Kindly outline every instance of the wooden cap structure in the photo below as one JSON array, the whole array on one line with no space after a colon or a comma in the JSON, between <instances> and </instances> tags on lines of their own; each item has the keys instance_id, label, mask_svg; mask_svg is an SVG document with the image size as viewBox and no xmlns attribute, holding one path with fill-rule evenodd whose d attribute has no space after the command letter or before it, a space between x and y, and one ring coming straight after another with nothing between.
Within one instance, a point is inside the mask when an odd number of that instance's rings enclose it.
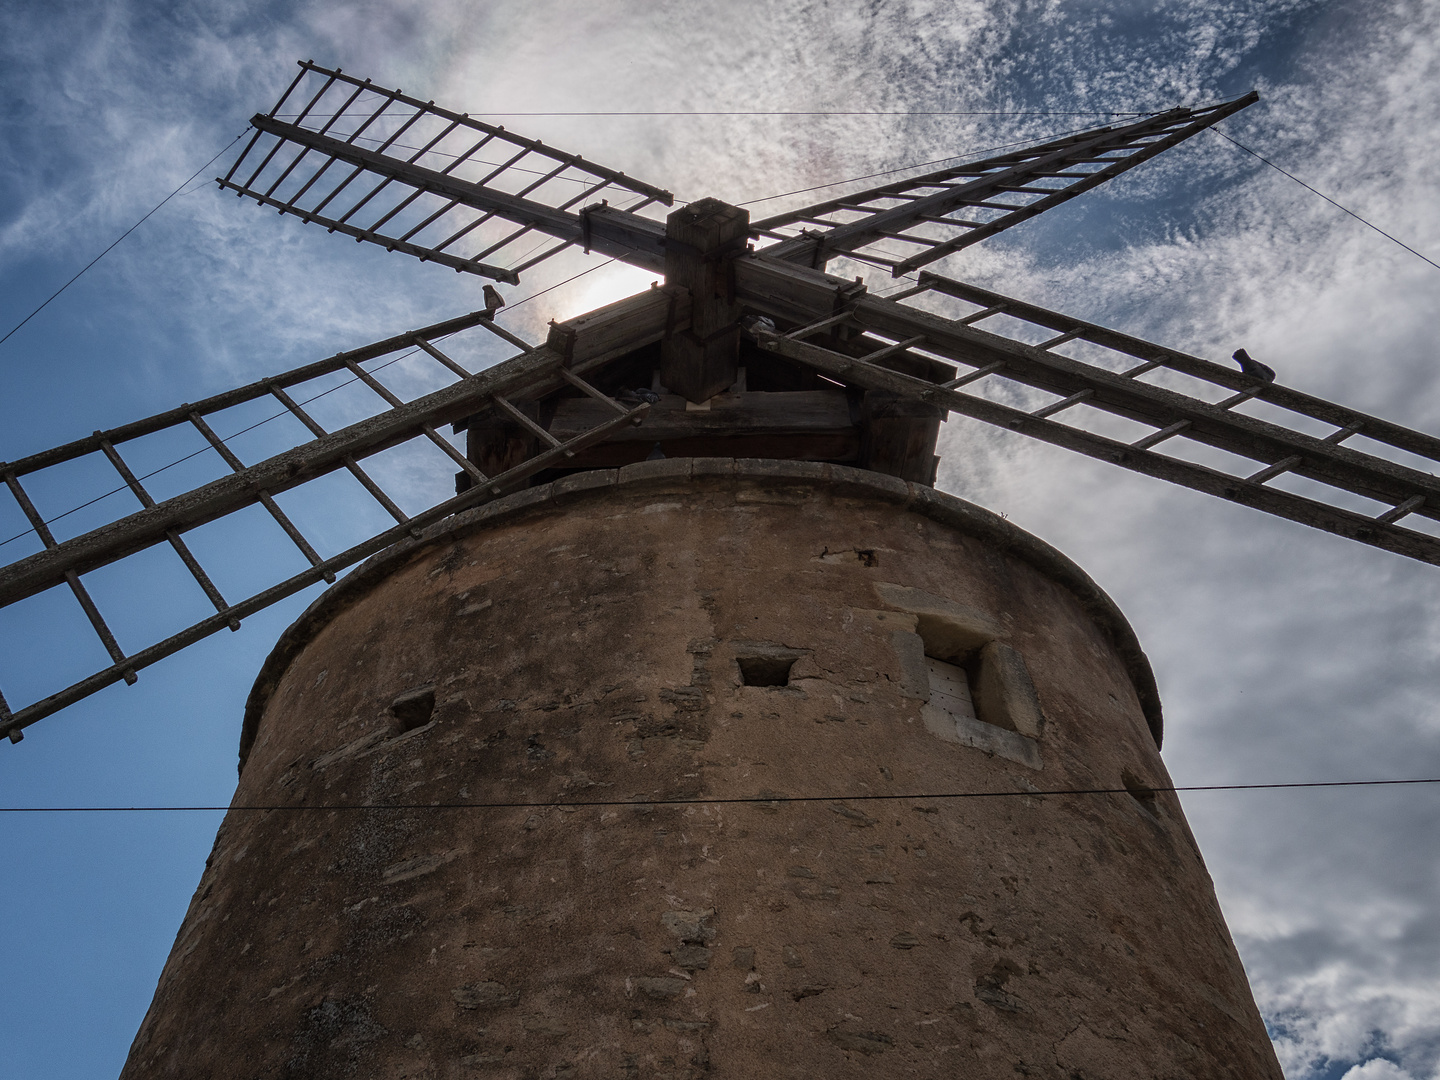
<instances>
[{"instance_id":1,"label":"wooden cap structure","mask_svg":"<svg viewBox=\"0 0 1440 1080\"><path fill-rule=\"evenodd\" d=\"M251 693L238 790L123 1075L617 1077L1183 1076L1280 1077L1279 1068L1157 748L1160 716L1149 667L1120 611L1070 560L997 516L921 484L841 465L756 459L674 458L575 473L487 504L391 549L330 590L282 637Z\"/></svg>"}]
</instances>

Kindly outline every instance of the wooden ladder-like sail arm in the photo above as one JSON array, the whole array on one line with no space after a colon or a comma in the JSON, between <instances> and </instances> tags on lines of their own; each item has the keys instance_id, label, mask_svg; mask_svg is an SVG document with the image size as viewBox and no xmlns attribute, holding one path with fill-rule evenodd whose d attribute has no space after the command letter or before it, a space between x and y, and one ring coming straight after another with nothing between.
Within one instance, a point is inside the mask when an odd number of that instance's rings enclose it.
<instances>
[{"instance_id":1,"label":"wooden ladder-like sail arm","mask_svg":"<svg viewBox=\"0 0 1440 1080\"><path fill-rule=\"evenodd\" d=\"M1440 522L1440 481L1434 474L1340 444L1357 436L1440 465L1440 439L1103 327L930 274L910 294L935 291L975 305L975 312L956 318L942 317L887 298L832 292L844 305L839 312L800 286L800 276L761 256L737 262L737 290L746 303L789 322L814 321L785 333L758 331L760 348L806 365L845 385L881 391L971 418L1424 562L1440 565L1440 537L1398 523L1409 516ZM1247 459L1260 467L1229 471L1156 449L1176 439L1223 451L1235 461ZM1252 399L1335 428L1320 437L1240 411ZM900 353L911 358L905 370L914 371L916 358L938 357L963 365L960 377L939 384L895 369ZM1002 314L1028 327L1061 331L1041 342L981 330L973 324ZM1049 396L1024 409L975 392L987 379ZM1096 430L1095 413L1120 417L1151 430L1129 442ZM1081 341L1107 352L1114 368L1064 355L1058 349ZM1294 477L1314 482L1303 495L1276 485ZM1214 401L1198 395L1217 388L1235 391ZM1185 385L1187 393L1157 383L1159 379ZM1367 500L1373 512L1355 508Z\"/></svg>"},{"instance_id":2,"label":"wooden ladder-like sail arm","mask_svg":"<svg viewBox=\"0 0 1440 1080\"><path fill-rule=\"evenodd\" d=\"M664 224L605 205L578 212L563 210L369 150L258 114L251 122L258 130L318 151L333 160L351 163L377 176L393 180L409 190L425 192L552 237L625 261L651 272L663 273ZM460 270L508 281L518 281L517 272L391 239L386 246ZM313 216L309 218L361 239L373 239L356 228ZM274 206L288 213L302 213L273 198L245 190L264 205ZM220 186L240 190L235 184L221 179Z\"/></svg>"},{"instance_id":3,"label":"wooden ladder-like sail arm","mask_svg":"<svg viewBox=\"0 0 1440 1080\"><path fill-rule=\"evenodd\" d=\"M931 263L1059 205L1115 177L1206 129L1259 99L1253 91L1232 101L1197 109L1172 109L1120 127L1103 127L998 156L956 166L841 197L755 222L751 228L777 242L763 249L764 255L821 269L827 260L844 255L888 268L896 277ZM907 248L903 253L887 253L873 248L882 242ZM799 227L799 236L779 231Z\"/></svg>"},{"instance_id":4,"label":"wooden ladder-like sail arm","mask_svg":"<svg viewBox=\"0 0 1440 1080\"><path fill-rule=\"evenodd\" d=\"M270 112L252 118L255 133L244 152L218 184L260 204L345 235L465 272L513 283L523 271L571 246L615 257L656 273L664 270L659 245L665 226L636 212L653 204L672 205L672 193L499 127L305 61L299 76Z\"/></svg>"},{"instance_id":5,"label":"wooden ladder-like sail arm","mask_svg":"<svg viewBox=\"0 0 1440 1080\"><path fill-rule=\"evenodd\" d=\"M651 406L619 404L586 380L614 355L617 342L637 349L689 324L689 297L656 288L552 328L552 339L563 345L531 347L495 325L482 311L423 328L106 432L0 466L0 481L19 503L44 549L0 568L0 608L57 587L73 592L113 663L13 711L0 695L0 734L18 742L25 727L119 680L134 682L138 671L318 582L326 581L380 550L419 535L426 526L514 489L539 471L568 465L578 454L642 419ZM126 653L86 590L82 576L168 542L216 611L174 635ZM257 506L269 514L310 565L237 603L226 599L184 543L185 533ZM523 460L487 477L436 428L490 410L514 414L514 402L533 400L564 388L578 389L605 407L591 423L547 441ZM86 458L107 458L142 508L81 535L57 540L20 479ZM323 555L287 516L275 498L340 471L350 474L395 523L336 554ZM207 484L157 503L122 458L117 447L180 429L198 431L231 472ZM360 462L411 441L431 444L469 476L462 493L407 515ZM316 437L247 467L214 428L229 408L269 398ZM388 406L369 418L327 433L305 409L297 387L328 385L324 377L347 373L374 391ZM371 361L400 359L407 351L427 354L449 383L408 403L376 378L382 365L364 366ZM451 359L448 337L480 326L525 349L510 360L473 374ZM132 563L142 575L155 569Z\"/></svg>"}]
</instances>

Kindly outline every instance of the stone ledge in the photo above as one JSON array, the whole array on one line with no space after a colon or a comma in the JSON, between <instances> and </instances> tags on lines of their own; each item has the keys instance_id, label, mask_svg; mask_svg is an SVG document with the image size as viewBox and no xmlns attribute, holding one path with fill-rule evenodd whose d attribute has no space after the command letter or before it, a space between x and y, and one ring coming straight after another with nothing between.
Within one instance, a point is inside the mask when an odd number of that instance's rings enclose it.
<instances>
[{"instance_id":1,"label":"stone ledge","mask_svg":"<svg viewBox=\"0 0 1440 1080\"><path fill-rule=\"evenodd\" d=\"M668 458L664 459L641 461L618 469L617 485L630 485L659 480L680 480L689 481L691 477L692 458Z\"/></svg>"},{"instance_id":2,"label":"stone ledge","mask_svg":"<svg viewBox=\"0 0 1440 1080\"><path fill-rule=\"evenodd\" d=\"M267 702L291 661L332 618L404 563L430 546L486 526L536 512L560 512L562 508L611 491L639 491L647 487L674 488L678 480L701 487L720 481L781 481L829 488L832 494L883 501L968 534L1026 562L1072 593L1095 623L1106 632L1127 668L1157 748L1163 739L1163 716L1154 674L1134 632L1114 601L1075 563L1048 544L988 510L937 490L859 468L811 462L768 459L677 458L642 462L616 469L595 470L510 494L432 525L416 539L407 539L371 557L320 595L280 637L261 669L246 701L239 751L239 767L242 771Z\"/></svg>"},{"instance_id":3,"label":"stone ledge","mask_svg":"<svg viewBox=\"0 0 1440 1080\"><path fill-rule=\"evenodd\" d=\"M549 485L552 490L552 501L558 505L567 503L578 497L596 489L612 487L618 483L618 468L589 470L572 474Z\"/></svg>"}]
</instances>

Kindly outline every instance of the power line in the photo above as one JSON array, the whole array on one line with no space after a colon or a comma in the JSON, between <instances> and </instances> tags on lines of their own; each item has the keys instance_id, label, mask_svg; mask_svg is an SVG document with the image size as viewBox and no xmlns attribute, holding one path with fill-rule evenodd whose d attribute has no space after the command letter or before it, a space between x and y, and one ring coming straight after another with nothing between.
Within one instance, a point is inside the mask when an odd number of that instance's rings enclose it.
<instances>
[{"instance_id":1,"label":"power line","mask_svg":"<svg viewBox=\"0 0 1440 1080\"><path fill-rule=\"evenodd\" d=\"M263 811L409 811L414 810L588 808L705 805L755 805L911 801L1080 795L1132 794L1142 797L1160 793L1341 788L1440 784L1439 778L1428 778L1196 785L1132 788L1122 787L1006 790L989 792L956 792L905 794L875 794L694 798L549 801L531 801L377 804L327 804L311 805L257 804L238 806L199 805L183 806L101 806L0 807L0 813L102 813Z\"/></svg>"},{"instance_id":2,"label":"power line","mask_svg":"<svg viewBox=\"0 0 1440 1080\"><path fill-rule=\"evenodd\" d=\"M1023 139L984 148L969 149L934 160L911 164L783 193L776 195L737 203L736 206L748 206L768 201L773 201L791 196L843 185L868 179L886 176L921 168L925 168L958 160L973 154L987 154L1014 146L1029 144L1030 140ZM1047 139L1052 140L1087 129L1077 128L1052 134Z\"/></svg>"},{"instance_id":3,"label":"power line","mask_svg":"<svg viewBox=\"0 0 1440 1080\"><path fill-rule=\"evenodd\" d=\"M8 332L0 340L1 345L70 286L163 206L182 191L185 187L230 149L245 135L244 131L233 140L122 234L108 247L93 259Z\"/></svg>"},{"instance_id":4,"label":"power line","mask_svg":"<svg viewBox=\"0 0 1440 1080\"><path fill-rule=\"evenodd\" d=\"M1338 202L1314 188L1293 174L1221 131L1216 127L1208 128L1219 136L1277 171L1393 242L1439 270L1440 264L1436 262Z\"/></svg>"},{"instance_id":5,"label":"power line","mask_svg":"<svg viewBox=\"0 0 1440 1080\"><path fill-rule=\"evenodd\" d=\"M696 117L719 116L1018 116L1139 116L1150 114L1141 110L836 110L666 110L644 111L490 111L486 110L466 116L521 117ZM367 111L352 111L333 114L331 118L371 116ZM276 119L293 119L300 114L276 114Z\"/></svg>"}]
</instances>

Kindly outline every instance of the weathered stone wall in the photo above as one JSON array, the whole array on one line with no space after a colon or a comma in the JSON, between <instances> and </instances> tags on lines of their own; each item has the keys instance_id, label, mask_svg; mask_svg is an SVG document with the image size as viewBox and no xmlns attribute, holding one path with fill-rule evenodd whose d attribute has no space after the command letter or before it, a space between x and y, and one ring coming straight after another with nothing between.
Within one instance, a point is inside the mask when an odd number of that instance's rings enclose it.
<instances>
[{"instance_id":1,"label":"weathered stone wall","mask_svg":"<svg viewBox=\"0 0 1440 1080\"><path fill-rule=\"evenodd\" d=\"M385 556L329 592L280 642L253 694L241 782L124 1073L124 1077L654 1077L1277 1078L1281 1075L1178 802L1155 749L1159 718L1147 665L1115 608L1064 558L981 509L888 478L822 465L682 460L581 476L498 503ZM938 721L925 684L925 651L984 664L994 745ZM743 685L739 660L756 661L791 665L787 686ZM1059 795L1047 790L1132 788L1133 794Z\"/></svg>"}]
</instances>

